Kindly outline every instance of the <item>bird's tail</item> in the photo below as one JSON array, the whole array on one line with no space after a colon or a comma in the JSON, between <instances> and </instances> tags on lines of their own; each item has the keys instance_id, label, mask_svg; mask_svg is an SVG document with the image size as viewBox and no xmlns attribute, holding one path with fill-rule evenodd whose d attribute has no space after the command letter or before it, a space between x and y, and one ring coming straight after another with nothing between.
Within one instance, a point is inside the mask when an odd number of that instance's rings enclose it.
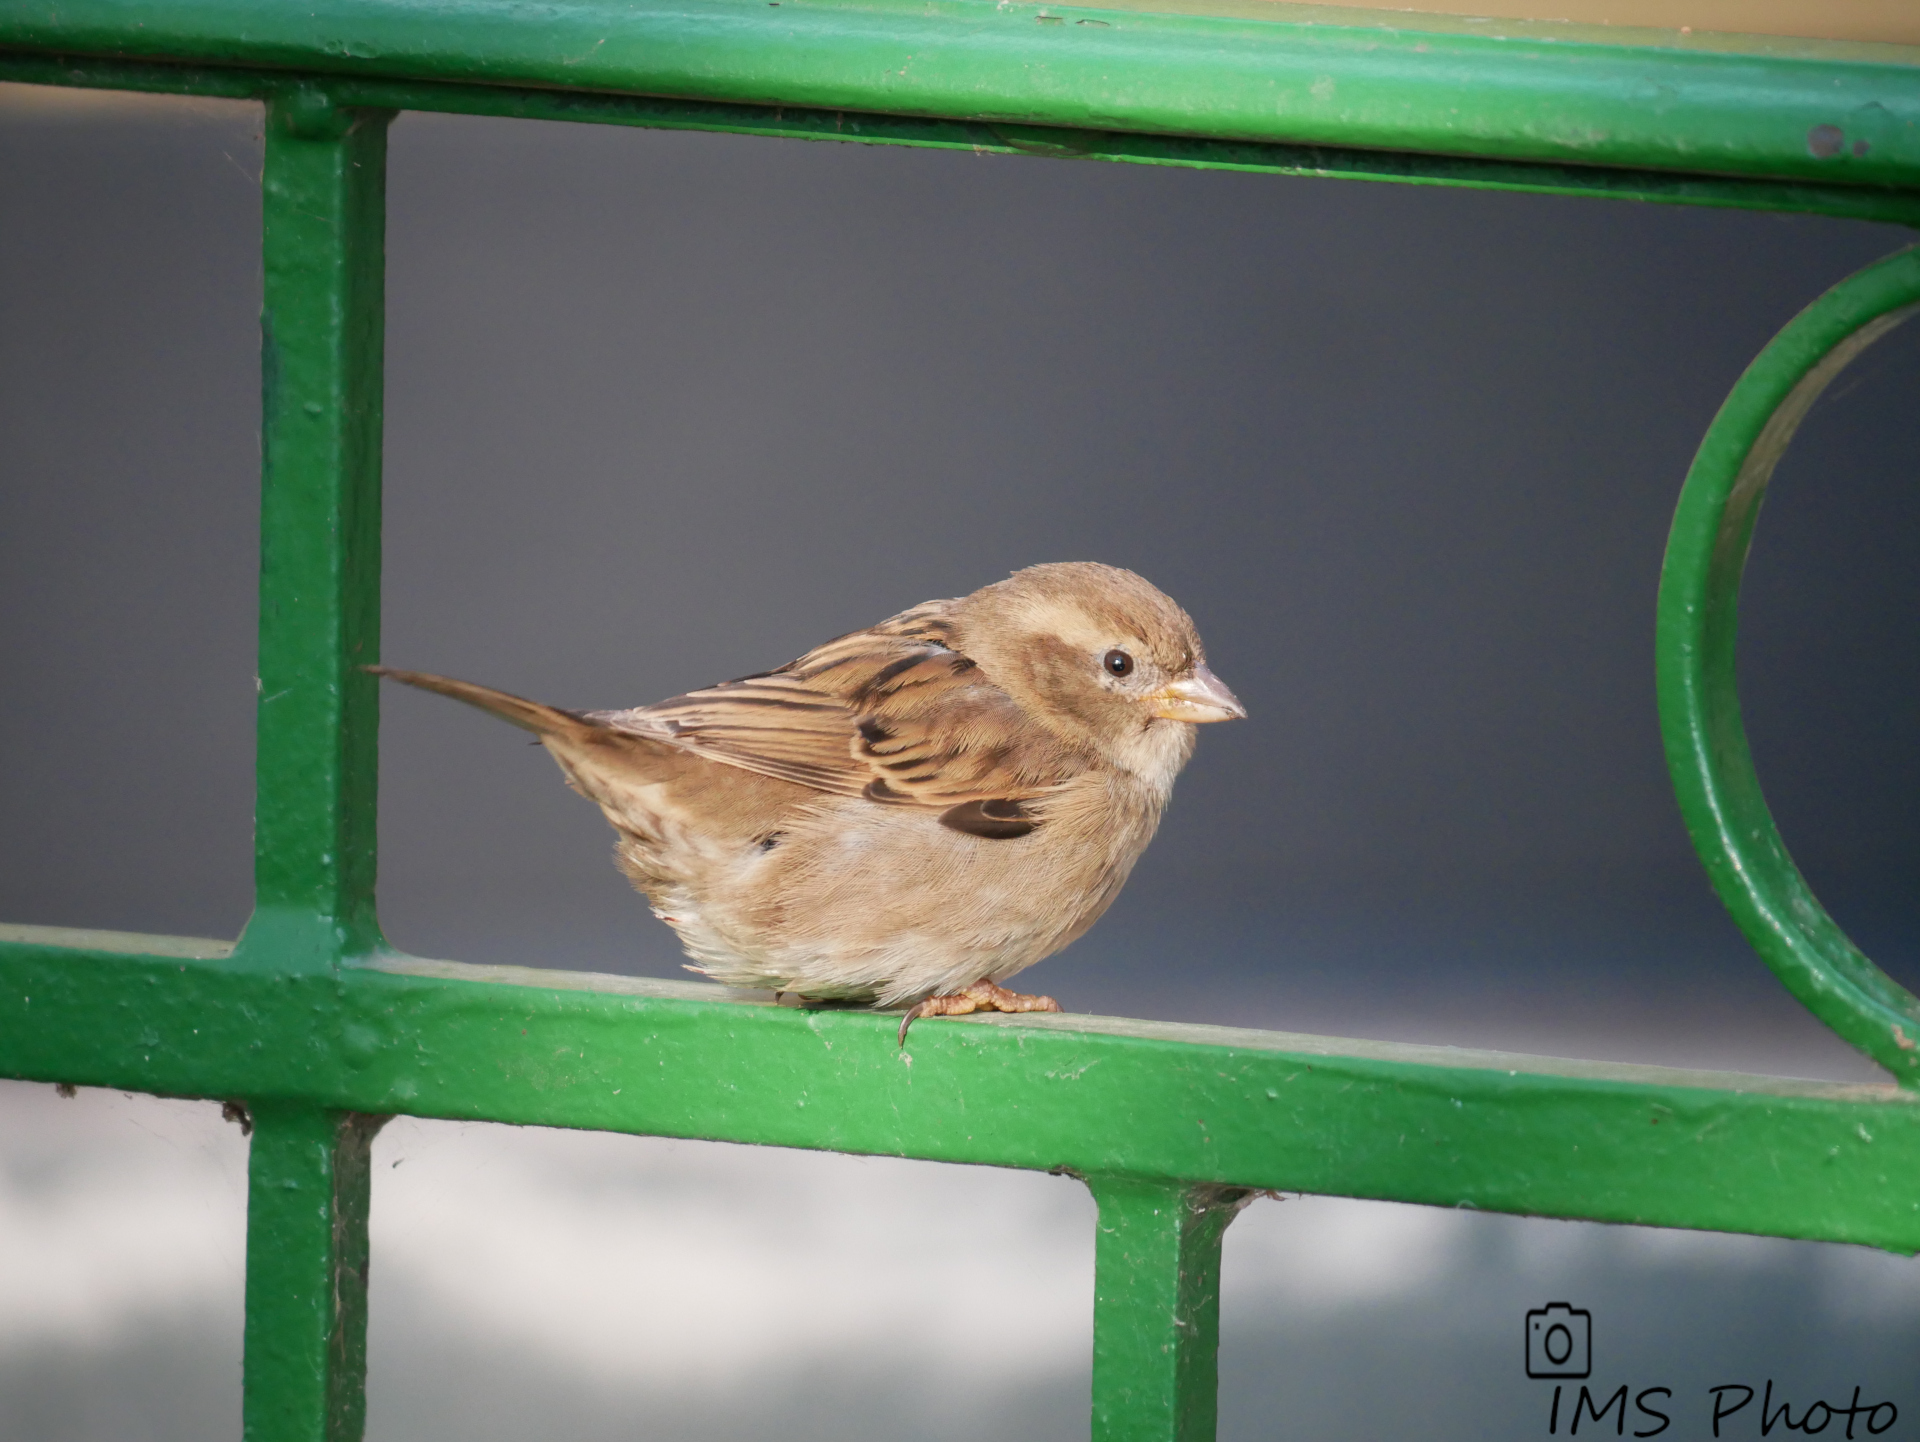
<instances>
[{"instance_id":1,"label":"bird's tail","mask_svg":"<svg viewBox=\"0 0 1920 1442\"><path fill-rule=\"evenodd\" d=\"M375 665L364 667L369 673L443 695L488 712L518 727L541 736L576 736L603 728L581 715L484 686L437 675Z\"/></svg>"},{"instance_id":2,"label":"bird's tail","mask_svg":"<svg viewBox=\"0 0 1920 1442\"><path fill-rule=\"evenodd\" d=\"M559 765L570 787L599 806L622 835L643 836L653 832L652 805L640 799L654 787L690 767L705 764L666 740L608 725L604 719L555 707L475 684L436 675L368 665L371 673L466 703L534 733Z\"/></svg>"}]
</instances>

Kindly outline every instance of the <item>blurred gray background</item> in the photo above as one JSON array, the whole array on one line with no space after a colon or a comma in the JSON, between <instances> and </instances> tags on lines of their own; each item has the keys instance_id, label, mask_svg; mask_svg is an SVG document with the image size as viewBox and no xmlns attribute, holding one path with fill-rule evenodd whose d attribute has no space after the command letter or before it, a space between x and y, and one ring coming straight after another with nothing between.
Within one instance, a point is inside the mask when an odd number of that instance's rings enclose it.
<instances>
[{"instance_id":1,"label":"blurred gray background","mask_svg":"<svg viewBox=\"0 0 1920 1442\"><path fill-rule=\"evenodd\" d=\"M702 135L407 116L393 127L389 226L385 658L580 707L631 705L782 662L824 638L1042 560L1096 559L1136 568L1187 605L1252 719L1206 730L1162 832L1109 917L1029 978L1070 1009L1845 1078L1874 1074L1798 1009L1726 921L1685 841L1661 762L1650 664L1654 589L1674 495L1716 405L1767 337L1826 286L1912 237L1867 224L1527 196ZM0 102L0 676L0 918L228 937L248 913L257 444L259 113L247 106L54 99L10 90ZM617 1150L554 1163L526 1133L420 1127L381 1146L439 1159L441 1186L394 1194L376 1264L372 1437L1083 1436L1085 1356L1026 1344L1009 1317L1082 1309L1088 1221L1056 1180L757 1156L713 1183L746 1210L699 1255L742 1316L773 1275L827 1309L763 1345L689 1327L717 1371L623 1369L617 1308L569 1343L537 1298L625 1286L586 1243L529 1279L521 1245L590 1194L632 1201L567 1223L577 1239L679 1226L635 1177L703 1178L717 1149ZM1699 1388L1768 1373L1839 1400L1857 1383L1919 1411L1920 1282L1907 1264L1851 1251L1311 1201L1260 1204L1230 1232L1223 1437L1536 1436L1546 1405L1517 1362L1522 1312L1551 1298L1594 1307L1617 1381ZM1776 478L1743 600L1742 687L1757 764L1794 855L1841 922L1897 978L1920 982L1920 648L1918 327L1872 349L1818 406ZM237 1435L236 1253L128 1293L118 1252L89 1258L89 1206L136 1195L126 1136L172 1137L153 1162L207 1238L229 1234L245 1155L203 1117L98 1098L88 1128L13 1087L0 1152L16 1270L54 1255L0 1307L0 1436L40 1439ZM673 939L611 868L606 828L518 733L433 697L384 698L381 915L399 947L459 959L679 975ZM964 1280L911 1268L869 1295L806 1268L980 1226L1035 1235L973 1333L914 1332ZM917 1397L970 1337L1005 1358L1006 1382ZM820 1218L867 1206L868 1232L810 1233L780 1209L801 1194ZM726 1238L793 1232L743 1277ZM81 1322L36 1300L99 1286ZM467 1253L432 1247L484 1212Z\"/></svg>"}]
</instances>

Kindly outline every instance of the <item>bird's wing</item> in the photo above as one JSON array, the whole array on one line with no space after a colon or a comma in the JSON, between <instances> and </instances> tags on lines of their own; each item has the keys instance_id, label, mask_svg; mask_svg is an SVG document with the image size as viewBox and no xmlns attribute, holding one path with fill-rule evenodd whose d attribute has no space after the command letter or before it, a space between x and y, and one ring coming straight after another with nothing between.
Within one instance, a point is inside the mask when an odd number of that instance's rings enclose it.
<instances>
[{"instance_id":1,"label":"bird's wing","mask_svg":"<svg viewBox=\"0 0 1920 1442\"><path fill-rule=\"evenodd\" d=\"M718 685L632 711L591 713L591 719L624 731L659 738L699 756L829 793L940 810L948 824L985 836L1019 835L1033 828L1019 803L1045 794L1073 775L1075 756L950 645L937 603L929 603L872 629L837 638L774 672Z\"/></svg>"}]
</instances>

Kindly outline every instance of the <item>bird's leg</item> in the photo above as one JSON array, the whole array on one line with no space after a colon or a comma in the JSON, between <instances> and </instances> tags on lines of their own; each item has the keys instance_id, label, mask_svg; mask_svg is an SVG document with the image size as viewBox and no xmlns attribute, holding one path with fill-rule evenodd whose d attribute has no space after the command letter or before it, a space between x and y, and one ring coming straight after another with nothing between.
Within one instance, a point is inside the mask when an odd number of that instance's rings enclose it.
<instances>
[{"instance_id":1,"label":"bird's leg","mask_svg":"<svg viewBox=\"0 0 1920 1442\"><path fill-rule=\"evenodd\" d=\"M963 1015L980 1010L1007 1012L1058 1012L1062 1009L1053 997L1018 993L1001 987L986 978L955 993L928 997L911 1008L904 1017L899 1030L899 1044L903 1046L911 1023L923 1016Z\"/></svg>"}]
</instances>

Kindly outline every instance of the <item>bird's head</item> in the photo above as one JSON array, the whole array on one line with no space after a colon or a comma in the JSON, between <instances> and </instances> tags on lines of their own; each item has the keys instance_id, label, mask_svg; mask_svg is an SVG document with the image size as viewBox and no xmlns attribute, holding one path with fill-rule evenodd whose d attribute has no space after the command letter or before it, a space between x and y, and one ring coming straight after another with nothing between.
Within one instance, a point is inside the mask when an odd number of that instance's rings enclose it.
<instances>
[{"instance_id":1,"label":"bird's head","mask_svg":"<svg viewBox=\"0 0 1920 1442\"><path fill-rule=\"evenodd\" d=\"M1056 734L1156 783L1169 784L1193 747L1193 724L1241 718L1247 714L1231 690L1209 670L1194 622L1179 605L1136 573L1094 562L1035 565L962 599L955 612L958 646L989 678Z\"/></svg>"}]
</instances>

